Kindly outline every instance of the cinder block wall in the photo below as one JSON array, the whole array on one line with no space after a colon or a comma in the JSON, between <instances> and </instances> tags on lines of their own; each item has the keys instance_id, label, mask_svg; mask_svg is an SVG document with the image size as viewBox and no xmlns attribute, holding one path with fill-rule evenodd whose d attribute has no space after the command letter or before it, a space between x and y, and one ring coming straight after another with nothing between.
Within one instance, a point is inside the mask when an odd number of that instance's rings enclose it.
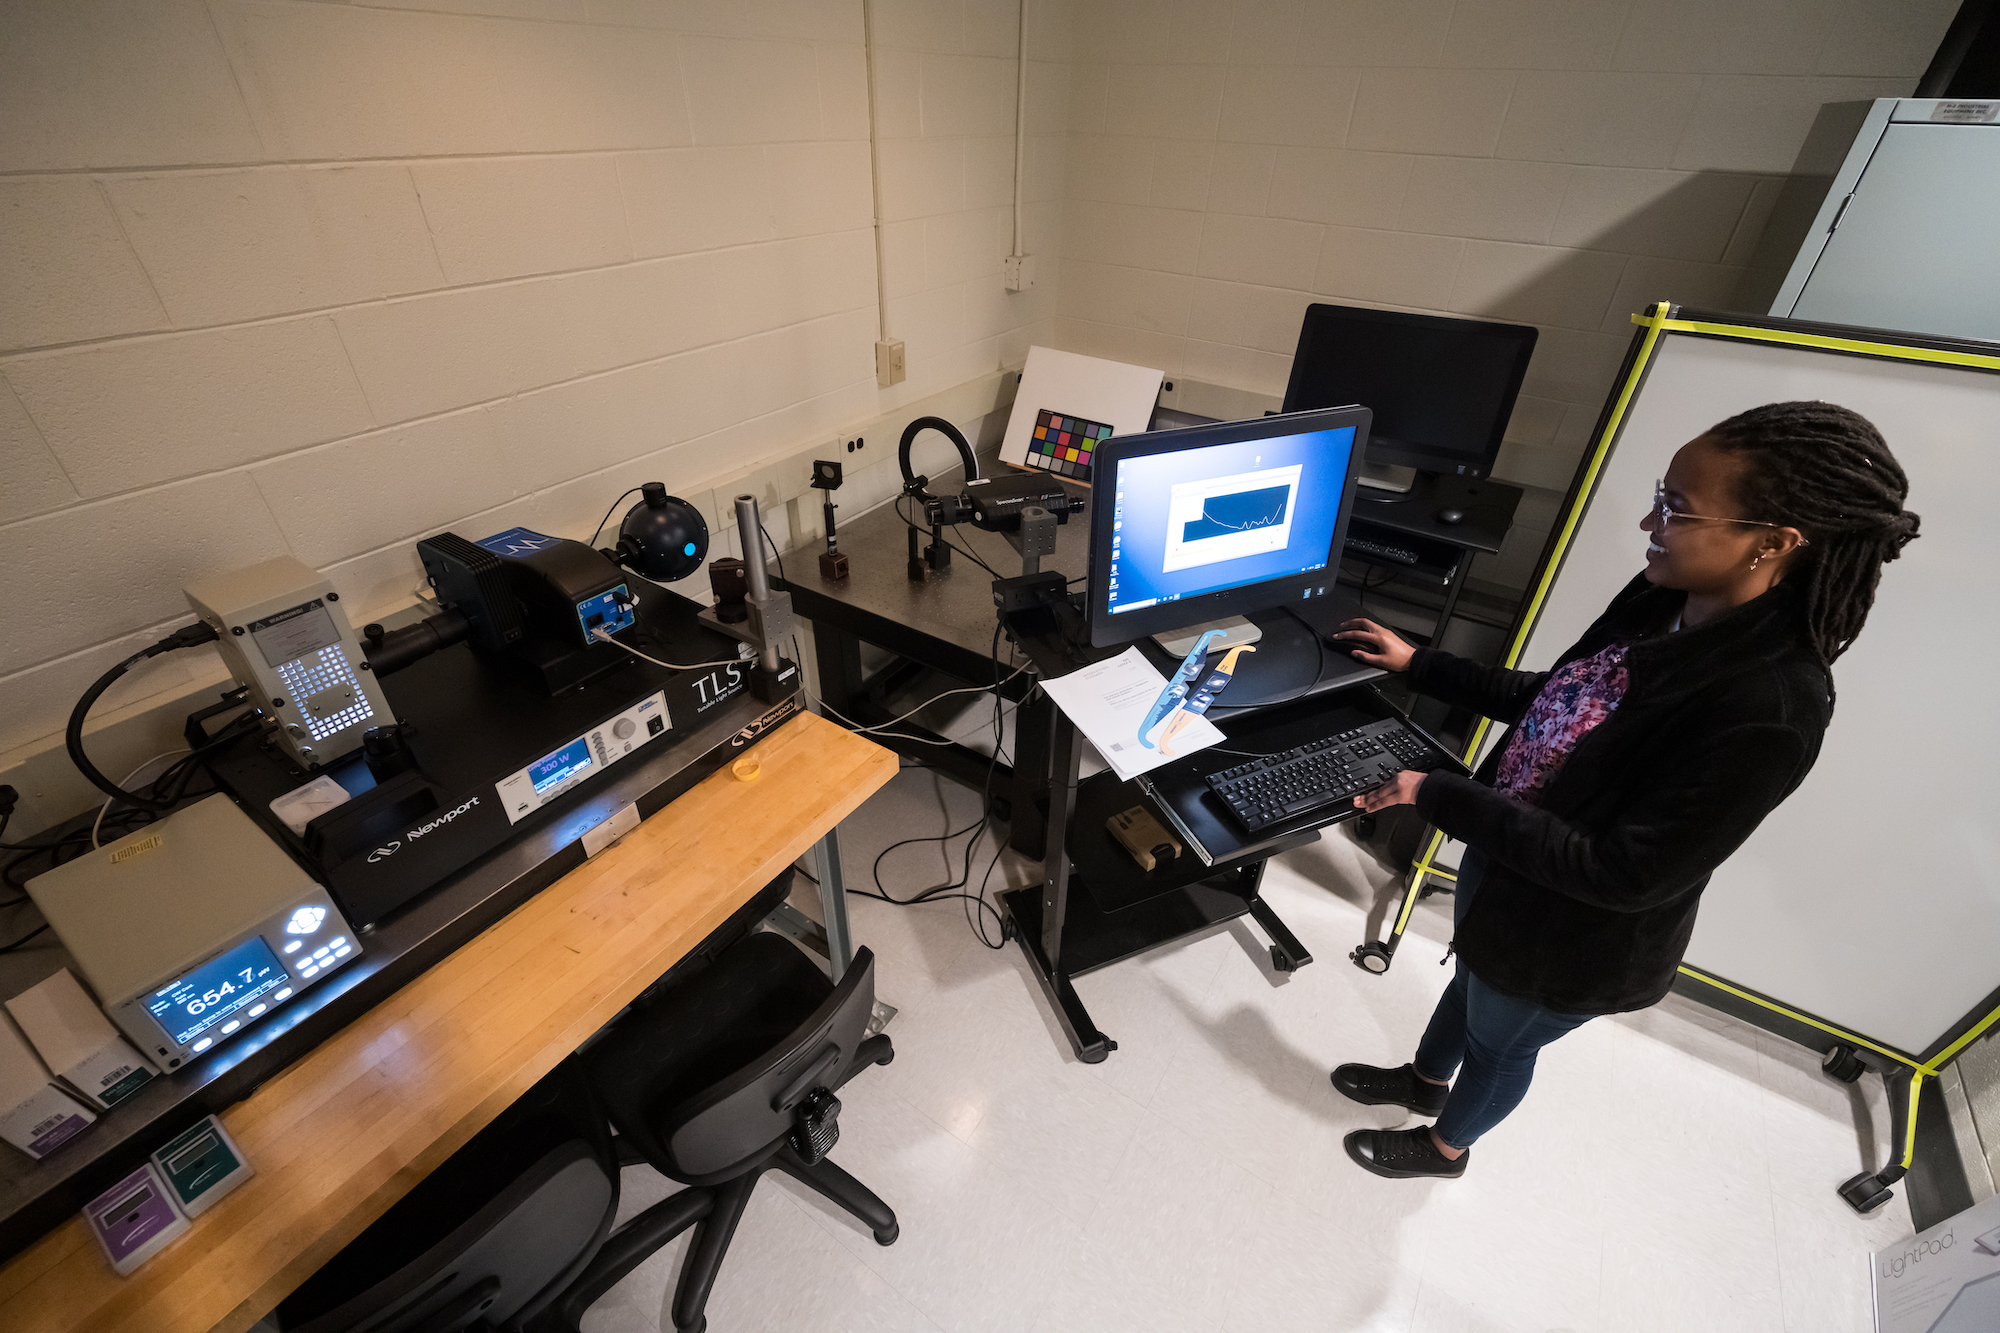
<instances>
[{"instance_id":1,"label":"cinder block wall","mask_svg":"<svg viewBox=\"0 0 2000 1333\"><path fill-rule=\"evenodd\" d=\"M1305 305L1319 300L1536 323L1542 335L1499 471L1514 482L1566 486L1629 338L1628 313L1657 298L1730 309L1739 277L1819 105L1829 101L1909 94L1957 8L1957 0L1390 0L1106 0L1079 8L1058 336L1068 349L1138 361L1197 379L1282 395Z\"/></svg>"},{"instance_id":2,"label":"cinder block wall","mask_svg":"<svg viewBox=\"0 0 2000 1333\"><path fill-rule=\"evenodd\" d=\"M0 752L51 735L90 679L188 616L180 588L190 577L288 552L328 573L360 618L407 603L418 576L412 541L446 527L475 536L517 524L582 537L626 487L657 478L718 514L711 488L732 478L829 441L844 427L992 371L1050 328L1053 292L1005 293L998 264L1013 243L1016 0L880 5L888 332L908 343L909 381L878 391L872 363L879 322L861 0L446 0L361 4L234 0L21 0L0 24L0 624ZM1053 254L1065 138L1067 3L1032 8L1035 145L1025 239ZM139 671L100 705L107 714L216 671L211 656L186 652Z\"/></svg>"},{"instance_id":3,"label":"cinder block wall","mask_svg":"<svg viewBox=\"0 0 2000 1333\"><path fill-rule=\"evenodd\" d=\"M363 617L410 600L415 537L449 527L480 534L518 523L583 537L620 490L654 477L720 513L746 480L777 477L842 430L1014 364L1036 340L1254 392L1281 392L1304 305L1316 298L1535 321L1544 335L1499 471L1550 488L1567 480L1627 339L1626 312L1652 298L1727 305L1781 177L1821 102L1908 92L1956 7L1937 0L1031 0L1024 248L1042 261L1035 292L1005 293L998 261L1011 247L1017 0L879 0L875 24L886 303L878 312L861 0L266 0L19 0L0 25L0 571L0 752L46 744L89 679L183 619L186 579L286 551L326 570ZM99 705L107 717L219 674L212 657L189 652L147 666ZM1536 499L1487 580L1524 576L1551 507ZM909 382L877 390L871 348L881 326L908 343Z\"/></svg>"}]
</instances>

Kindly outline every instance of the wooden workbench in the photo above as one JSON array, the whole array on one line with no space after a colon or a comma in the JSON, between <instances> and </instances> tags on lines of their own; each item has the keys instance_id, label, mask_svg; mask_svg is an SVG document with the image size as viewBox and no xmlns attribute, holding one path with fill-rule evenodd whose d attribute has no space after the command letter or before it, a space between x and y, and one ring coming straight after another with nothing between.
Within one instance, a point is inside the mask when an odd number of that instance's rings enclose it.
<instances>
[{"instance_id":1,"label":"wooden workbench","mask_svg":"<svg viewBox=\"0 0 2000 1333\"><path fill-rule=\"evenodd\" d=\"M650 818L618 844L548 888L383 1002L221 1116L258 1175L194 1222L192 1230L126 1279L115 1275L78 1216L0 1268L0 1327L10 1333L85 1330L167 1333L246 1329L585 1040L896 772L894 754L809 713L784 724L750 751L762 773L747 782L722 769Z\"/></svg>"}]
</instances>

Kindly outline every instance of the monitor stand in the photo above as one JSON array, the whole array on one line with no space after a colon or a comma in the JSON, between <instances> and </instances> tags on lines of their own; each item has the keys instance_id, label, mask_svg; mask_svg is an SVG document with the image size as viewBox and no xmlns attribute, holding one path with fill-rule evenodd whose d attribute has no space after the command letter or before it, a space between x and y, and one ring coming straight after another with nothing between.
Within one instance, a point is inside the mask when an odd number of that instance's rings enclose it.
<instances>
[{"instance_id":1,"label":"monitor stand","mask_svg":"<svg viewBox=\"0 0 2000 1333\"><path fill-rule=\"evenodd\" d=\"M1417 468L1392 464L1364 462L1356 474L1357 485L1399 494L1406 494L1414 488L1418 478Z\"/></svg>"},{"instance_id":2,"label":"monitor stand","mask_svg":"<svg viewBox=\"0 0 2000 1333\"><path fill-rule=\"evenodd\" d=\"M1223 637L1210 643L1208 651L1212 653L1255 643L1261 639L1262 631L1258 626L1239 616L1219 620L1153 635L1155 642L1173 658L1183 658L1191 651L1204 633L1214 630L1223 631Z\"/></svg>"}]
</instances>

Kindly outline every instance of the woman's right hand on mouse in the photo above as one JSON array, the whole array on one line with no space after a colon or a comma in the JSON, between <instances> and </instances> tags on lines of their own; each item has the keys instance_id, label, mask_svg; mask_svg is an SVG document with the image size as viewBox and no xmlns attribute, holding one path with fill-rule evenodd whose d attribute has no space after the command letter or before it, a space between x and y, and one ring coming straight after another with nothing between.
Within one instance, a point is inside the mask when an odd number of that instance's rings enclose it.
<instances>
[{"instance_id":1,"label":"woman's right hand on mouse","mask_svg":"<svg viewBox=\"0 0 2000 1333\"><path fill-rule=\"evenodd\" d=\"M1390 630L1367 618L1355 618L1344 622L1331 637L1332 641L1348 646L1351 657L1366 665L1398 673L1408 670L1414 651L1413 647Z\"/></svg>"}]
</instances>

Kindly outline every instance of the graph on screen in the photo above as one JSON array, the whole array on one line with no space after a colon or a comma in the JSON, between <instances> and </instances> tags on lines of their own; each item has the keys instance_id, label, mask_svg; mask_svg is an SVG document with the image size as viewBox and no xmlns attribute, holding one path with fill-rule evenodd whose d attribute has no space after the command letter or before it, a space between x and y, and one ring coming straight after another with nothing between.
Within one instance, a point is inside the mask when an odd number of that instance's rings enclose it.
<instances>
[{"instance_id":1,"label":"graph on screen","mask_svg":"<svg viewBox=\"0 0 2000 1333\"><path fill-rule=\"evenodd\" d=\"M1239 532L1246 532L1282 524L1289 508L1291 487L1275 486L1211 497L1204 501L1201 517L1183 524L1182 541L1192 542Z\"/></svg>"},{"instance_id":2,"label":"graph on screen","mask_svg":"<svg viewBox=\"0 0 2000 1333\"><path fill-rule=\"evenodd\" d=\"M1284 549L1287 545L1302 466L1296 465L1175 484L1170 491L1167 535L1162 573Z\"/></svg>"}]
</instances>

